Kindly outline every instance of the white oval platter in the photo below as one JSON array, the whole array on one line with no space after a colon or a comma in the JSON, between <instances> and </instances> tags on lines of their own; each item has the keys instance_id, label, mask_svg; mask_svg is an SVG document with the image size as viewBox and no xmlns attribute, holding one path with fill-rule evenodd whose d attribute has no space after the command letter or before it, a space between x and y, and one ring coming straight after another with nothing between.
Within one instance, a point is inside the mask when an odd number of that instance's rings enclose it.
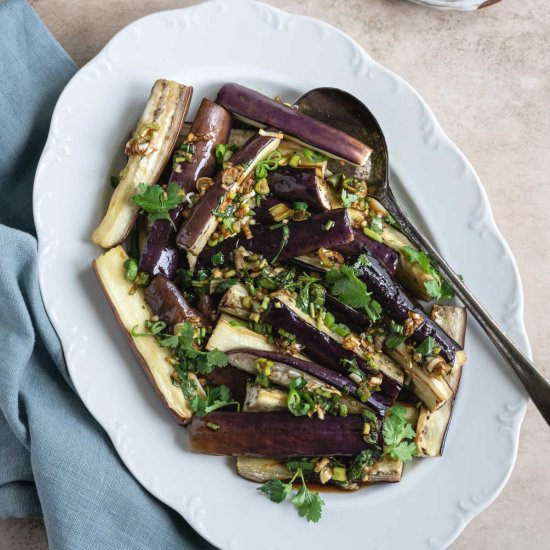
<instances>
[{"instance_id":1,"label":"white oval platter","mask_svg":"<svg viewBox=\"0 0 550 550\"><path fill-rule=\"evenodd\" d=\"M341 87L363 100L378 118L388 140L394 188L403 202L508 333L529 354L529 346L522 319L523 299L518 272L509 249L494 224L485 192L471 165L444 134L429 107L407 83L371 59L352 39L330 25L311 18L292 15L250 0L218 0L179 10L157 13L136 21L118 33L100 53L74 76L60 97L53 116L49 137L37 170L34 195L34 213L39 238L40 285L48 314L61 340L72 380L85 405L108 433L122 460L144 488L181 514L201 535L223 550L367 549L442 549L455 539L467 523L496 497L508 479L515 460L519 431L528 399L473 320L469 325L466 349L469 356L443 458L419 460L407 467L402 483L371 487L353 494L327 493L322 521L312 525L299 518L289 503L274 505L256 491L256 485L237 477L231 459L190 454L186 432L170 419L132 355L95 280L90 263L101 251L90 243L90 234L101 218L109 198L108 178L123 166L122 145L139 116L153 82L162 76L195 86L191 117L203 95L212 97L223 82L234 81L292 100L308 89L320 86Z\"/></svg>"}]
</instances>

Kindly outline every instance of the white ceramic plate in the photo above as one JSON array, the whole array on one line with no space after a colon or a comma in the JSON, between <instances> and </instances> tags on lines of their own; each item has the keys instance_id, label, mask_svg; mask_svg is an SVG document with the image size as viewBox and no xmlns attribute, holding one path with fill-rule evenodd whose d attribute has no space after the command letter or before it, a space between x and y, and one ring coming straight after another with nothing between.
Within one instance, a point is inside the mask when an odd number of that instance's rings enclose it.
<instances>
[{"instance_id":1,"label":"white ceramic plate","mask_svg":"<svg viewBox=\"0 0 550 550\"><path fill-rule=\"evenodd\" d=\"M88 240L105 209L110 193L108 178L123 166L122 145L140 114L154 79L165 77L195 86L191 116L203 95L213 96L222 82L235 81L291 99L318 85L344 88L364 101L378 118L388 140L394 188L412 213L426 212L426 228L451 264L459 271L495 317L528 354L529 347L522 321L522 290L513 257L493 222L485 193L470 164L443 133L429 108L408 84L372 60L357 44L339 30L314 19L291 15L262 4L249 1L218 0L179 10L154 14L133 23L116 35L98 56L78 72L65 89L55 109L50 134L37 171L33 204L40 248L40 282L46 308L62 342L71 377L86 406L109 434L120 456L139 482L158 498L179 512L199 533L220 548L231 550L285 550L316 548L408 549L443 548L456 538L467 523L496 497L508 478L515 460L520 424L527 404L525 395L474 322L470 320L466 349L469 356L443 458L413 461L399 484L374 486L354 494L324 494L326 504L321 523L311 525L299 518L289 503L274 505L256 491L256 486L236 476L232 459L190 454L186 431L175 424L161 405L128 348L92 272L91 261L101 251Z\"/></svg>"},{"instance_id":2,"label":"white ceramic plate","mask_svg":"<svg viewBox=\"0 0 550 550\"><path fill-rule=\"evenodd\" d=\"M418 4L442 10L471 11L479 9L483 7L487 7L501 0L494 0L491 2L488 0L409 0Z\"/></svg>"}]
</instances>

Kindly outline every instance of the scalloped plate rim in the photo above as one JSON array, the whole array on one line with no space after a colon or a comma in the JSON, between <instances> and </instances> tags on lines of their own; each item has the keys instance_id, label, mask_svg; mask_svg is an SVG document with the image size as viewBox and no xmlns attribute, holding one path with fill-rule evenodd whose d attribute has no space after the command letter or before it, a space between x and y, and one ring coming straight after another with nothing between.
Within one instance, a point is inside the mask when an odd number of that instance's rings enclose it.
<instances>
[{"instance_id":1,"label":"scalloped plate rim","mask_svg":"<svg viewBox=\"0 0 550 550\"><path fill-rule=\"evenodd\" d=\"M344 32L326 22L307 16L291 14L273 6L250 0L233 0L232 5L243 4L261 5L263 9L276 13L280 17L301 19L336 32L348 41L369 67L376 67L410 90L422 106L423 112L434 126L434 134L438 141L446 144L461 161L470 173L474 176L482 202L483 226L489 228L498 239L513 270L518 295L515 319L522 341L520 345L531 358L531 350L523 319L524 299L519 270L513 254L495 222L487 194L475 170L462 152L443 131L436 117L424 100L412 86L399 76L372 59L364 49ZM39 285L46 306L49 293L46 280L43 257L44 250L47 246L46 229L40 222L42 186L47 182L42 183L41 170L45 164L47 155L57 141L53 123L63 107L63 102L67 91L75 81L81 79L86 70L101 63L118 37L128 32L135 26L162 16L197 10L206 3L200 3L184 8L161 11L147 15L131 23L116 33L98 54L81 68L71 79L58 99L52 118L52 122L46 143L37 168L33 193L33 207L39 246ZM520 428L525 414L528 400L524 395L514 416L513 445L511 460L508 468L500 483L485 499L469 509L467 514L444 542L445 546L453 542L471 520L493 502L507 482L513 469L517 455ZM140 475L122 455L119 443L113 430L103 425L99 420L99 415L88 406L86 397L79 392L78 377L73 378L72 363L68 358L67 365L77 391L90 412L106 431L126 466L144 487L160 500L164 502L162 492L140 478ZM51 321L60 338L66 358L68 354L70 341L64 330L61 322L46 308ZM202 530L192 518L184 516L187 521L205 538L214 544L209 535ZM228 4L230 0L212 0L212 4Z\"/></svg>"}]
</instances>

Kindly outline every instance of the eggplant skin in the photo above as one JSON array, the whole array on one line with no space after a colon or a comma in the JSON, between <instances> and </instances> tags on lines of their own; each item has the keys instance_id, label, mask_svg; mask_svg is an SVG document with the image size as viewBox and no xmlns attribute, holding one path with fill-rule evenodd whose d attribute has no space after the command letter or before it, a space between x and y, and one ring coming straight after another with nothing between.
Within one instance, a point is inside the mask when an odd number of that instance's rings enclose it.
<instances>
[{"instance_id":1,"label":"eggplant skin","mask_svg":"<svg viewBox=\"0 0 550 550\"><path fill-rule=\"evenodd\" d=\"M281 247L285 239L285 230L281 227L272 229L268 226L255 226L252 230L252 239L247 239L241 234L225 240L213 247L206 247L199 256L197 262L196 268L207 268L212 267L212 257L220 251L227 258L232 251L241 246L253 253L261 255L271 263L276 257L280 263L291 258L316 251L320 248L332 248L338 244L342 244L354 238L346 209L335 209L313 216L306 220L287 224L288 238L285 246ZM332 229L326 231L325 226L330 221L334 222Z\"/></svg>"},{"instance_id":2,"label":"eggplant skin","mask_svg":"<svg viewBox=\"0 0 550 550\"><path fill-rule=\"evenodd\" d=\"M138 208L131 198L136 194L140 183L155 184L162 173L176 143L191 101L192 88L170 80L158 79L154 85L137 127L139 131L145 124L158 123L159 129L151 143L156 149L145 155L133 154L129 156L124 175L112 196L106 213L101 222L92 235L92 241L104 248L111 248L125 240L136 220Z\"/></svg>"},{"instance_id":3,"label":"eggplant skin","mask_svg":"<svg viewBox=\"0 0 550 550\"><path fill-rule=\"evenodd\" d=\"M189 426L191 452L214 455L283 458L293 458L319 456L354 456L371 447L363 439L364 420L358 415L343 417L327 416L322 420L317 418L297 417L285 412L254 413L214 412L204 417L194 417ZM217 425L218 429L213 429L208 426Z\"/></svg>"},{"instance_id":4,"label":"eggplant skin","mask_svg":"<svg viewBox=\"0 0 550 550\"><path fill-rule=\"evenodd\" d=\"M267 309L262 315L262 321L276 328L281 328L290 333L296 335L297 341L304 346L304 353L318 363L338 373L345 375L348 367L342 364L342 359L355 360L360 368L368 371L368 365L357 355L353 352L344 348L328 334L302 319L289 307L278 300L272 299ZM387 408L391 406L401 389L401 384L389 376L384 375L380 391L374 392L366 403L372 409L380 416L384 415Z\"/></svg>"},{"instance_id":5,"label":"eggplant skin","mask_svg":"<svg viewBox=\"0 0 550 550\"><path fill-rule=\"evenodd\" d=\"M324 182L317 176L317 172L315 168L294 168L290 166L283 166L268 174L268 180L270 191L279 198L288 202L297 202L299 201L307 203L311 210L315 212L322 212L330 209L330 202L327 196L326 188L323 188Z\"/></svg>"},{"instance_id":6,"label":"eggplant skin","mask_svg":"<svg viewBox=\"0 0 550 550\"><path fill-rule=\"evenodd\" d=\"M354 235L354 239L348 243L336 247L335 250L339 252L346 258L368 252L375 256L392 276L396 273L400 258L399 254L386 245L382 243L377 242L363 234L361 230L354 228L353 231Z\"/></svg>"},{"instance_id":7,"label":"eggplant skin","mask_svg":"<svg viewBox=\"0 0 550 550\"><path fill-rule=\"evenodd\" d=\"M210 177L214 174L216 160L215 151L217 145L228 141L230 135L232 120L230 113L210 100L205 98L201 103L190 129L188 136L192 138L195 149L191 162L181 163L178 169L171 172L169 183L176 183L187 193L194 191L197 180L202 177ZM161 274L171 279L175 278L177 270L181 263L180 256L175 254L176 248L173 243L174 237L174 231L172 225L166 220L157 220L153 224L142 253L140 260L140 270L147 272L150 276ZM170 211L170 215L176 227L181 225L184 206L180 205Z\"/></svg>"},{"instance_id":8,"label":"eggplant skin","mask_svg":"<svg viewBox=\"0 0 550 550\"><path fill-rule=\"evenodd\" d=\"M199 311L188 304L183 295L174 283L162 275L157 275L153 279L145 291L145 297L148 304L156 315L169 326L172 331L178 323L189 322L197 326L210 327L209 319Z\"/></svg>"},{"instance_id":9,"label":"eggplant skin","mask_svg":"<svg viewBox=\"0 0 550 550\"><path fill-rule=\"evenodd\" d=\"M132 328L136 326L142 327L144 322L152 317L153 313L145 300L143 289L137 288L131 295L132 283L125 279L123 266L128 257L126 253L120 245L111 249L94 260L93 267L101 287L112 309L117 322L135 355L158 395L179 424L185 424L189 421L193 413L190 405L185 398L181 389L172 384L171 377L173 368L168 361L172 356L170 348L161 348L153 338L135 337L131 334ZM197 393L204 394L201 386L194 374L190 374L191 379L197 384Z\"/></svg>"},{"instance_id":10,"label":"eggplant skin","mask_svg":"<svg viewBox=\"0 0 550 550\"><path fill-rule=\"evenodd\" d=\"M251 355L260 358L264 358L275 363L282 363L311 375L343 392L343 393L357 398L357 386L346 376L336 372L316 363L295 357L282 353L262 350L251 348L239 348L229 351L227 354L230 364L232 364L232 357L241 354Z\"/></svg>"},{"instance_id":11,"label":"eggplant skin","mask_svg":"<svg viewBox=\"0 0 550 550\"><path fill-rule=\"evenodd\" d=\"M253 123L275 127L287 135L315 148L360 166L365 164L371 152L370 148L356 139L335 128L303 114L296 110L287 107L260 93L235 83L227 83L219 90L216 101L230 111L244 118Z\"/></svg>"},{"instance_id":12,"label":"eggplant skin","mask_svg":"<svg viewBox=\"0 0 550 550\"><path fill-rule=\"evenodd\" d=\"M372 323L369 318L358 311L348 306L328 293L325 296L325 309L331 313L335 317L336 322L345 324L353 331L359 333L367 331L371 327Z\"/></svg>"},{"instance_id":13,"label":"eggplant skin","mask_svg":"<svg viewBox=\"0 0 550 550\"><path fill-rule=\"evenodd\" d=\"M230 113L221 106L205 97L201 103L188 135L195 147L195 152L190 162L180 164L181 171L172 170L169 183L176 183L187 193L194 191L196 182L200 177L211 177L215 171L216 165L215 149L218 144L227 143L229 139L232 125L232 118Z\"/></svg>"}]
</instances>

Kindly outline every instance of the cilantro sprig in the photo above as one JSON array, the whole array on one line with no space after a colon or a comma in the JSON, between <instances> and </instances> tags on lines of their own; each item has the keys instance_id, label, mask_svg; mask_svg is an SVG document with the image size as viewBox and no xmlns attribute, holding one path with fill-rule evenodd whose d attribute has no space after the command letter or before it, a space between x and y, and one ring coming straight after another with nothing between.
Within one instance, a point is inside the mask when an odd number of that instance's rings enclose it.
<instances>
[{"instance_id":1,"label":"cilantro sprig","mask_svg":"<svg viewBox=\"0 0 550 550\"><path fill-rule=\"evenodd\" d=\"M305 481L302 467L298 467L295 472L293 477L287 484L278 479L272 479L257 489L267 496L273 502L280 503L286 500L292 492L293 488L293 483L298 477L301 481L301 485L291 502L301 516L312 522L318 522L322 514L322 508L325 503L320 497L319 493L309 490ZM290 463L286 465L290 470ZM293 463L297 465L300 463Z\"/></svg>"},{"instance_id":2,"label":"cilantro sprig","mask_svg":"<svg viewBox=\"0 0 550 550\"><path fill-rule=\"evenodd\" d=\"M373 299L364 282L358 278L354 269L344 264L340 269L332 269L325 275L325 279L331 288L331 293L341 301L351 307L365 311L369 318L374 322L381 318L382 309L379 303Z\"/></svg>"},{"instance_id":3,"label":"cilantro sprig","mask_svg":"<svg viewBox=\"0 0 550 550\"><path fill-rule=\"evenodd\" d=\"M194 395L191 400L191 406L196 415L202 417L216 410L228 406L235 405L239 411L240 405L238 401L233 400L230 388L226 385L219 385L221 386L207 387L205 388L206 396L204 397L198 394Z\"/></svg>"},{"instance_id":4,"label":"cilantro sprig","mask_svg":"<svg viewBox=\"0 0 550 550\"><path fill-rule=\"evenodd\" d=\"M409 246L404 246L402 250L405 254L408 261L412 263L416 263L422 271L431 276L433 279L423 283L429 296L437 300L444 298L450 298L454 297L454 293L446 281L443 280L440 274L433 264L431 260L424 252L416 250Z\"/></svg>"},{"instance_id":5,"label":"cilantro sprig","mask_svg":"<svg viewBox=\"0 0 550 550\"><path fill-rule=\"evenodd\" d=\"M385 418L383 434L385 446L384 454L389 456L393 459L405 462L410 460L417 455L417 449L415 441L416 434L410 423L407 421L405 408L401 406L395 405L387 411Z\"/></svg>"},{"instance_id":6,"label":"cilantro sprig","mask_svg":"<svg viewBox=\"0 0 550 550\"><path fill-rule=\"evenodd\" d=\"M138 193L132 197L133 202L140 208L147 213L149 222L163 219L169 221L176 230L174 223L169 213L174 208L181 204L183 200L183 196L182 191L178 185L174 183L169 184L165 191L160 185L148 185L145 183L138 184Z\"/></svg>"}]
</instances>

